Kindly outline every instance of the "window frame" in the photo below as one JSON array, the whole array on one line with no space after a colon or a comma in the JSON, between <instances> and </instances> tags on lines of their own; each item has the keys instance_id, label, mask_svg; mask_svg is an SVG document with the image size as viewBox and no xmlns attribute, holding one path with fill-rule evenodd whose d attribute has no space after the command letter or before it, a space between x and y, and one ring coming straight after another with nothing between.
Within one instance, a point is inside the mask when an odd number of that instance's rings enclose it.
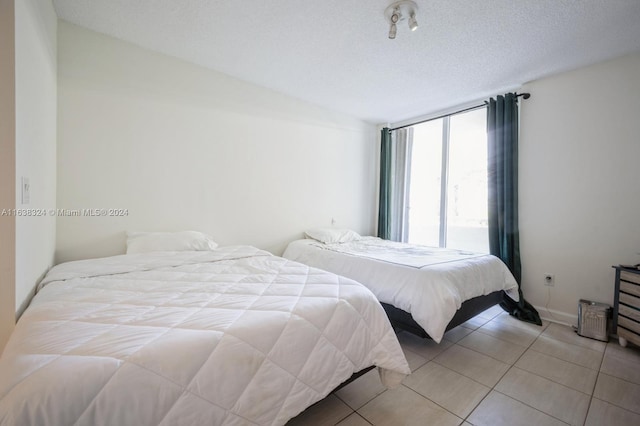
<instances>
[{"instance_id":1,"label":"window frame","mask_svg":"<svg viewBox=\"0 0 640 426\"><path fill-rule=\"evenodd\" d=\"M402 126L402 128L412 128L421 124L442 119L441 162L440 199L440 205L439 212L440 218L439 223L438 246L442 248L447 248L448 226L448 219L449 207L448 203L449 195L450 146L451 140L451 117L481 109L485 109L485 117L487 110L487 104L482 104L455 112L448 114L443 114L433 118L419 121L413 124ZM406 226L406 241L408 241L411 230L410 220ZM408 208L412 208L410 202ZM395 132L400 129L394 129Z\"/></svg>"}]
</instances>

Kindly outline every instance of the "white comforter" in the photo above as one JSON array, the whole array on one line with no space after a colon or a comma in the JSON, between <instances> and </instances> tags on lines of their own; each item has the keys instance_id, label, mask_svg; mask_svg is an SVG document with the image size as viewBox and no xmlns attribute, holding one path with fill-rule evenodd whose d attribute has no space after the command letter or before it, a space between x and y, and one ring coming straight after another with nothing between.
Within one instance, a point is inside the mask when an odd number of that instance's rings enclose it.
<instances>
[{"instance_id":1,"label":"white comforter","mask_svg":"<svg viewBox=\"0 0 640 426\"><path fill-rule=\"evenodd\" d=\"M464 301L504 289L511 298L518 300L517 283L503 262L495 256L461 251L420 246L394 242L372 237L365 237L360 240L342 243L322 243L309 239L295 241L289 244L283 256L290 259L351 278L365 285L375 294L379 301L390 304L411 314L413 318L436 342L440 342L449 323Z\"/></svg>"},{"instance_id":2,"label":"white comforter","mask_svg":"<svg viewBox=\"0 0 640 426\"><path fill-rule=\"evenodd\" d=\"M356 282L248 247L239 245L208 252L170 252L119 256L62 264L50 270L39 291L18 324L0 359L0 425L217 425L282 424L330 392L355 372L376 364L386 385L393 387L410 371L384 312L370 291Z\"/></svg>"}]
</instances>

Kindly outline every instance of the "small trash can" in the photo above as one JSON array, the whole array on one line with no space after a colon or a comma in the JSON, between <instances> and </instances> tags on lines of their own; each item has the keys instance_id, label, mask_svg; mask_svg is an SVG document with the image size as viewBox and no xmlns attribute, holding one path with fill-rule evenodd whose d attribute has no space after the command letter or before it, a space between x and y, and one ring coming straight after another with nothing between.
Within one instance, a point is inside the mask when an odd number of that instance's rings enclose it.
<instances>
[{"instance_id":1,"label":"small trash can","mask_svg":"<svg viewBox=\"0 0 640 426\"><path fill-rule=\"evenodd\" d=\"M607 342L609 337L609 318L610 306L606 304L580 299L578 307L578 326L577 333L581 336Z\"/></svg>"}]
</instances>

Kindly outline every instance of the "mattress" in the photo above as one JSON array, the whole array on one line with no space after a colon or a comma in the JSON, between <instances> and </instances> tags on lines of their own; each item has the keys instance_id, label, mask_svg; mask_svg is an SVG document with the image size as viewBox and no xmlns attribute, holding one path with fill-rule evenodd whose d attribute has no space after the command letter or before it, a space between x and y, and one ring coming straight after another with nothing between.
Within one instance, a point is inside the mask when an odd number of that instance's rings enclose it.
<instances>
[{"instance_id":1,"label":"mattress","mask_svg":"<svg viewBox=\"0 0 640 426\"><path fill-rule=\"evenodd\" d=\"M409 313L434 341L440 342L448 324L464 301L504 289L513 300L518 300L517 283L505 264L495 256L464 251L430 247L395 242L373 237L364 237L353 241L338 243L324 243L311 239L298 240L289 244L283 255L287 258L351 278L367 286L381 302L392 305Z\"/></svg>"},{"instance_id":2,"label":"mattress","mask_svg":"<svg viewBox=\"0 0 640 426\"><path fill-rule=\"evenodd\" d=\"M54 267L45 277L36 296L18 323L0 359L0 425L179 425L280 425L323 398L355 372L376 364L384 384L393 388L410 372L397 340L381 307L369 290L355 281L272 255L252 247L237 246L202 252L163 252L128 255L66 263Z\"/></svg>"}]
</instances>

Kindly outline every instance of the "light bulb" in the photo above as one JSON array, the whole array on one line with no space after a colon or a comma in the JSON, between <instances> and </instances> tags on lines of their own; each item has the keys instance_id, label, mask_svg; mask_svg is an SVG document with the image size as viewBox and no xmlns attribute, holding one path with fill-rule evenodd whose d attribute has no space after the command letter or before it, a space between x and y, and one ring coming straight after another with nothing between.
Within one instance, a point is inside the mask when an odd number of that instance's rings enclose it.
<instances>
[{"instance_id":1,"label":"light bulb","mask_svg":"<svg viewBox=\"0 0 640 426\"><path fill-rule=\"evenodd\" d=\"M389 39L395 39L396 37L397 28L395 23L392 23L390 27L389 33L388 36Z\"/></svg>"},{"instance_id":2,"label":"light bulb","mask_svg":"<svg viewBox=\"0 0 640 426\"><path fill-rule=\"evenodd\" d=\"M411 31L415 31L418 27L418 24L415 17L415 12L412 12L408 21L409 28Z\"/></svg>"}]
</instances>

